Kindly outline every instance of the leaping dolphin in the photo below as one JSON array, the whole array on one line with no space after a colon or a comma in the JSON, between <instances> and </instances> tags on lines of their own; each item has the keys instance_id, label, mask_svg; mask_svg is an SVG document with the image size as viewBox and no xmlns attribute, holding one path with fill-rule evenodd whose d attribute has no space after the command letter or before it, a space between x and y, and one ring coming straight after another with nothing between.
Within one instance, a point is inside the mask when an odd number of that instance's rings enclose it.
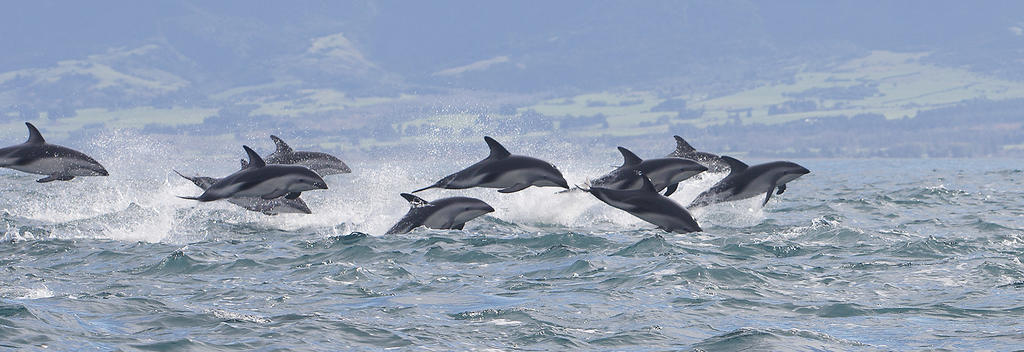
<instances>
[{"instance_id":1,"label":"leaping dolphin","mask_svg":"<svg viewBox=\"0 0 1024 352\"><path fill-rule=\"evenodd\" d=\"M667 157L672 157L688 159L696 161L709 168L710 172L723 172L728 170L728 164L720 159L722 158L717 155L705 152L698 151L694 148L686 141L681 137L675 134L674 138L677 145L675 150L667 155Z\"/></svg>"},{"instance_id":2,"label":"leaping dolphin","mask_svg":"<svg viewBox=\"0 0 1024 352\"><path fill-rule=\"evenodd\" d=\"M433 229L453 229L462 230L466 222L495 210L490 205L478 199L465 197L454 197L439 199L428 202L412 194L402 193L402 197L409 201L411 208L408 213L385 234L400 234L409 232L416 227L423 226Z\"/></svg>"},{"instance_id":3,"label":"leaping dolphin","mask_svg":"<svg viewBox=\"0 0 1024 352\"><path fill-rule=\"evenodd\" d=\"M297 199L303 191L328 188L327 184L318 174L303 166L293 165L268 165L257 153L247 146L243 146L250 159L248 166L226 177L220 179L208 187L203 194L197 197L179 197L181 198L206 202L235 197L257 197L267 200L284 196L288 199Z\"/></svg>"},{"instance_id":4,"label":"leaping dolphin","mask_svg":"<svg viewBox=\"0 0 1024 352\"><path fill-rule=\"evenodd\" d=\"M342 161L338 158L327 153L306 151L294 151L290 146L277 136L271 135L270 138L274 141L276 149L272 154L266 156L265 161L269 164L275 164L298 165L307 167L322 176L351 173L351 169Z\"/></svg>"},{"instance_id":5,"label":"leaping dolphin","mask_svg":"<svg viewBox=\"0 0 1024 352\"><path fill-rule=\"evenodd\" d=\"M498 192L505 193L511 193L519 191L531 186L543 187L548 186L560 187L569 189L567 182L559 171L551 164L545 161L530 157L512 154L493 138L485 136L484 138L490 149L490 155L485 159L446 177L431 185L411 192L415 193L432 188L463 189L475 187L499 188Z\"/></svg>"},{"instance_id":6,"label":"leaping dolphin","mask_svg":"<svg viewBox=\"0 0 1024 352\"><path fill-rule=\"evenodd\" d=\"M611 206L627 212L643 220L655 225L664 231L680 233L701 232L701 228L688 211L675 202L657 192L649 178L640 175L643 184L640 189L621 190L592 186L588 189L582 189L590 193L603 202Z\"/></svg>"},{"instance_id":7,"label":"leaping dolphin","mask_svg":"<svg viewBox=\"0 0 1024 352\"><path fill-rule=\"evenodd\" d=\"M765 194L762 206L766 204L771 197L773 192L777 189L777 194L781 195L786 189L786 184L811 171L795 163L784 161L778 161L750 166L732 157L722 156L721 160L729 164L730 174L706 191L702 193L691 203L689 207L699 207L721 202L725 202L746 199Z\"/></svg>"},{"instance_id":8,"label":"leaping dolphin","mask_svg":"<svg viewBox=\"0 0 1024 352\"><path fill-rule=\"evenodd\" d=\"M623 165L603 176L592 181L590 185L604 188L624 190L633 189L639 189L643 187L643 178L649 178L653 184L656 191L666 190L665 197L675 192L680 182L708 170L708 168L694 161L687 159L671 157L666 158L642 159L624 147L617 147L624 159Z\"/></svg>"},{"instance_id":9,"label":"leaping dolphin","mask_svg":"<svg viewBox=\"0 0 1024 352\"><path fill-rule=\"evenodd\" d=\"M30 123L25 122L30 134L27 141L21 144L0 149L0 167L5 167L25 172L49 176L37 180L36 182L43 183L59 180L68 181L77 176L109 176L107 170L92 158L78 151L63 146L47 143L41 135L38 129Z\"/></svg>"},{"instance_id":10,"label":"leaping dolphin","mask_svg":"<svg viewBox=\"0 0 1024 352\"><path fill-rule=\"evenodd\" d=\"M267 200L257 197L233 197L227 199L227 201L238 206L251 211L260 212L267 215L276 215L284 213L295 213L310 214L312 213L308 206L301 198L289 199L283 197ZM207 189L219 180L215 178L199 176L192 177L186 176L175 170L178 175L192 182L205 191ZM241 163L242 169L246 168L249 164L242 158Z\"/></svg>"}]
</instances>

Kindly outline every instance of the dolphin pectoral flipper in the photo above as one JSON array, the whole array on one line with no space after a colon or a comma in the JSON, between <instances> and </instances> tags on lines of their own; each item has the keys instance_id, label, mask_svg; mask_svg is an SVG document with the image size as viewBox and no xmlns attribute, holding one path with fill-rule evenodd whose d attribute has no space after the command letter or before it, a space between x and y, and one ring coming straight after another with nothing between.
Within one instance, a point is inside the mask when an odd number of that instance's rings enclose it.
<instances>
[{"instance_id":1,"label":"dolphin pectoral flipper","mask_svg":"<svg viewBox=\"0 0 1024 352\"><path fill-rule=\"evenodd\" d=\"M289 193L287 190L276 190L272 192L267 194L262 195L260 198L265 200L269 200L281 197Z\"/></svg>"},{"instance_id":2,"label":"dolphin pectoral flipper","mask_svg":"<svg viewBox=\"0 0 1024 352\"><path fill-rule=\"evenodd\" d=\"M286 195L285 196L286 199L292 200L296 199L301 196L301 192L291 192Z\"/></svg>"},{"instance_id":3,"label":"dolphin pectoral flipper","mask_svg":"<svg viewBox=\"0 0 1024 352\"><path fill-rule=\"evenodd\" d=\"M786 185L784 184L778 186L778 190L776 194L776 195L780 195L784 193L786 189Z\"/></svg>"},{"instance_id":4,"label":"dolphin pectoral flipper","mask_svg":"<svg viewBox=\"0 0 1024 352\"><path fill-rule=\"evenodd\" d=\"M531 185L529 184L518 184L502 189L498 190L498 192L503 193L512 193L520 191L529 187Z\"/></svg>"},{"instance_id":5,"label":"dolphin pectoral flipper","mask_svg":"<svg viewBox=\"0 0 1024 352\"><path fill-rule=\"evenodd\" d=\"M678 183L677 183L669 185L666 189L666 191L663 195L668 196L672 194L676 191L678 187Z\"/></svg>"},{"instance_id":6,"label":"dolphin pectoral flipper","mask_svg":"<svg viewBox=\"0 0 1024 352\"><path fill-rule=\"evenodd\" d=\"M71 175L51 175L41 179L39 179L35 182L42 183L46 183L54 181L69 181L71 180L75 177Z\"/></svg>"},{"instance_id":7,"label":"dolphin pectoral flipper","mask_svg":"<svg viewBox=\"0 0 1024 352\"><path fill-rule=\"evenodd\" d=\"M450 229L459 230L463 230L465 225L465 223L460 223L450 227L452 228Z\"/></svg>"},{"instance_id":8,"label":"dolphin pectoral flipper","mask_svg":"<svg viewBox=\"0 0 1024 352\"><path fill-rule=\"evenodd\" d=\"M770 199L774 190L774 188L769 190L766 192L766 196L764 202L763 200L762 206L765 206Z\"/></svg>"}]
</instances>

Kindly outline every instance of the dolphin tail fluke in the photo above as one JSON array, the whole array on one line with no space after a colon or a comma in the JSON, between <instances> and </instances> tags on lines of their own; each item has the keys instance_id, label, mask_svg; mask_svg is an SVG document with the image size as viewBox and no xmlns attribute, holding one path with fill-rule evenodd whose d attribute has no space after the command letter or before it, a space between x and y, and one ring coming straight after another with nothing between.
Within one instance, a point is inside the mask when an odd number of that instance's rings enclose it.
<instances>
[{"instance_id":1,"label":"dolphin tail fluke","mask_svg":"<svg viewBox=\"0 0 1024 352\"><path fill-rule=\"evenodd\" d=\"M176 196L179 198L189 200L203 201L201 198L201 197L180 196Z\"/></svg>"},{"instance_id":2,"label":"dolphin tail fluke","mask_svg":"<svg viewBox=\"0 0 1024 352\"><path fill-rule=\"evenodd\" d=\"M438 188L440 187L439 183L435 183L435 184L422 188L416 190L409 193L418 193L418 192L433 188Z\"/></svg>"},{"instance_id":3,"label":"dolphin tail fluke","mask_svg":"<svg viewBox=\"0 0 1024 352\"><path fill-rule=\"evenodd\" d=\"M187 176L176 170L172 169L173 173L174 172L181 177L194 182L194 178L192 177Z\"/></svg>"},{"instance_id":4,"label":"dolphin tail fluke","mask_svg":"<svg viewBox=\"0 0 1024 352\"><path fill-rule=\"evenodd\" d=\"M589 190L590 189L585 189L578 185L574 185L573 187L568 189L559 191L554 194L562 194L580 192L588 192Z\"/></svg>"}]
</instances>

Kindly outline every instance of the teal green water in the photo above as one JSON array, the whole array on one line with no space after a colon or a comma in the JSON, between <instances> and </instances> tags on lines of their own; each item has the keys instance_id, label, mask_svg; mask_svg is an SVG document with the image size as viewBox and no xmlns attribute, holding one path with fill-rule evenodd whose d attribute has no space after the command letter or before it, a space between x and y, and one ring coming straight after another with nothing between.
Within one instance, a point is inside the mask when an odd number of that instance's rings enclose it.
<instances>
[{"instance_id":1,"label":"teal green water","mask_svg":"<svg viewBox=\"0 0 1024 352\"><path fill-rule=\"evenodd\" d=\"M1024 164L1019 160L800 160L813 173L795 181L762 210L757 199L709 207L694 214L706 232L686 235L663 233L584 194L554 195L554 189L532 189L505 196L489 190L423 192L427 200L457 194L481 197L498 211L468 224L465 231L417 230L405 235L381 235L408 207L396 193L427 183L451 170L410 171L397 166L353 163L356 174L330 176L331 190L303 195L316 214L269 217L219 203L199 204L173 198L198 193L195 187L160 167L132 177L113 176L39 185L33 176L8 172L0 173L0 231L0 349L105 350L374 350L390 347L412 350L799 350L1016 349L1024 345ZM673 199L685 204L722 175L706 175L685 186ZM566 178L578 183L601 168L569 167Z\"/></svg>"}]
</instances>

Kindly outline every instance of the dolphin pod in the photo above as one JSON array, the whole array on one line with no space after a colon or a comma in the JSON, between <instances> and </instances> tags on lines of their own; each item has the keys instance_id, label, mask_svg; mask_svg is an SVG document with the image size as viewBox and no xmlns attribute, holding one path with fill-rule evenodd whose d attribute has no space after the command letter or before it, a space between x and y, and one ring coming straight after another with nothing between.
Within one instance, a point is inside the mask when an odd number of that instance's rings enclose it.
<instances>
[{"instance_id":1,"label":"dolphin pod","mask_svg":"<svg viewBox=\"0 0 1024 352\"><path fill-rule=\"evenodd\" d=\"M675 136L676 150L661 158L643 159L624 147L617 147L624 160L621 166L577 189L587 192L605 204L624 211L668 232L684 233L704 231L686 209L751 198L764 194L763 206L775 195L784 194L788 183L810 172L807 168L792 162L778 161L750 166L735 158L698 151L680 136ZM242 146L250 160L241 159L241 169L222 178L189 176L173 171L204 190L200 196L180 198L204 202L224 200L248 210L273 215L284 213L312 213L306 203L300 198L301 192L328 188L323 176L351 173L349 166L336 157L326 153L294 150L279 137L271 135L276 150L264 158L247 146ZM537 158L512 154L492 137L484 136L489 152L488 157L413 193L431 189L497 188L499 193L514 193L532 186L570 188L560 171L552 164ZM109 176L107 170L95 160L81 152L63 146L47 143L35 126L26 122L30 137L24 143L0 149L0 166L34 174L47 175L36 182L69 181L78 176ZM478 199L463 197L451 197L427 201L409 193L401 193L412 207L386 234L406 233L418 227L461 230L468 221L495 211L490 205ZM723 172L727 170L728 175L700 194L685 208L669 198L682 182L704 172Z\"/></svg>"}]
</instances>

